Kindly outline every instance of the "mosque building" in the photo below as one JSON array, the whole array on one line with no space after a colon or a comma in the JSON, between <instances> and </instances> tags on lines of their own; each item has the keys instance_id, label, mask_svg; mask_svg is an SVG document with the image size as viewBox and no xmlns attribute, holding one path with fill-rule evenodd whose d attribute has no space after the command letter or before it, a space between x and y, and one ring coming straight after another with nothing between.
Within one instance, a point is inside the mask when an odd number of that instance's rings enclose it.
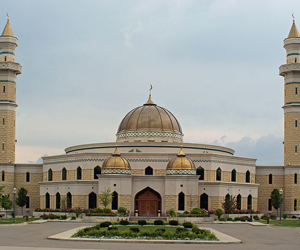
<instances>
[{"instance_id":1,"label":"mosque building","mask_svg":"<svg viewBox=\"0 0 300 250\"><path fill-rule=\"evenodd\" d=\"M97 197L100 192L109 188L115 193L111 207L113 211L125 206L132 215L145 216L165 216L167 210L173 208L177 213L197 207L213 210L221 207L226 195L236 196L238 209L246 209L259 210L266 213L273 210L270 201L271 190L283 188L283 210L288 214L300 214L296 211L298 195L297 190L300 190L300 154L297 143L300 147L300 132L297 121L300 116L300 93L298 96L298 84L300 88L300 37L294 21L288 37L284 41L284 47L287 52L286 64L282 65L279 70L284 79L285 92L284 115L284 166L256 166L256 159L236 156L233 149L220 146L184 142L182 129L176 117L168 110L154 103L150 94L146 103L129 111L121 121L116 134L116 142L87 144L74 146L65 149L65 154L43 157L43 164L15 164L16 100L16 78L22 69L20 64L15 62L15 50L19 43L13 33L8 19L0 40L0 115L2 122L0 133L2 152L0 152L0 186L5 186L4 192L13 198L13 188L24 187L28 192L26 208L31 211L38 208L61 209L61 200L67 200L67 207L95 208L100 206Z\"/></svg>"}]
</instances>

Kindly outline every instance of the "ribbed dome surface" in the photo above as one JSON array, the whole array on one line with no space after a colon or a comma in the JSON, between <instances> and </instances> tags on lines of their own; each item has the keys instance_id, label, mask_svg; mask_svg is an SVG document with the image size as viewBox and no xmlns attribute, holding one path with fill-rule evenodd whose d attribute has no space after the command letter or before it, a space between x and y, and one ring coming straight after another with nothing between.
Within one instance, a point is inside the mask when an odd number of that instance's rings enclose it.
<instances>
[{"instance_id":1,"label":"ribbed dome surface","mask_svg":"<svg viewBox=\"0 0 300 250\"><path fill-rule=\"evenodd\" d=\"M102 165L102 169L131 169L130 162L129 164L128 160L123 157L118 153L117 149L116 147L114 154L106 159L103 163Z\"/></svg>"},{"instance_id":2,"label":"ribbed dome surface","mask_svg":"<svg viewBox=\"0 0 300 250\"><path fill-rule=\"evenodd\" d=\"M125 131L167 131L176 132L182 134L181 126L177 120L171 112L153 103L151 99L151 94L147 103L130 111L124 118L121 123L118 129L118 133Z\"/></svg>"},{"instance_id":3,"label":"ribbed dome surface","mask_svg":"<svg viewBox=\"0 0 300 250\"><path fill-rule=\"evenodd\" d=\"M167 170L176 169L184 169L195 170L195 166L192 160L190 160L183 152L181 148L180 151L178 155L170 160L168 163L167 168Z\"/></svg>"}]
</instances>

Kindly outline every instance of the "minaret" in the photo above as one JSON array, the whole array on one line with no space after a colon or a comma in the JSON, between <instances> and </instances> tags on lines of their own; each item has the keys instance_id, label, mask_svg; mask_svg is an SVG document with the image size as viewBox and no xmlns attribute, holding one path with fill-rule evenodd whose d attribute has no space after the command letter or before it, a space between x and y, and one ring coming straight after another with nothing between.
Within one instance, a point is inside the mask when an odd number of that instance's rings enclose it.
<instances>
[{"instance_id":1,"label":"minaret","mask_svg":"<svg viewBox=\"0 0 300 250\"><path fill-rule=\"evenodd\" d=\"M16 123L16 110L17 106L16 101L16 76L21 73L22 68L20 64L15 63L15 48L18 46L17 39L13 34L10 24L8 15L7 23L0 38L0 105L0 163L15 163L15 145Z\"/></svg>"},{"instance_id":2,"label":"minaret","mask_svg":"<svg viewBox=\"0 0 300 250\"><path fill-rule=\"evenodd\" d=\"M279 69L279 74L284 77L284 106L282 107L284 110L284 166L290 165L294 166L296 165L300 166L300 40L299 33L293 20L292 26L288 36L284 41L284 46L283 46L286 50L286 64L281 65Z\"/></svg>"}]
</instances>

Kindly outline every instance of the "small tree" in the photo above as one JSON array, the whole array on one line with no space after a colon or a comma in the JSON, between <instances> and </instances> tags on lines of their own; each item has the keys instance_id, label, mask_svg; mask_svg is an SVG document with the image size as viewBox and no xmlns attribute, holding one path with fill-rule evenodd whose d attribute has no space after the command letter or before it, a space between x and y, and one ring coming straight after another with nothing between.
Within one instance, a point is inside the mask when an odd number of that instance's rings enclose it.
<instances>
[{"instance_id":1,"label":"small tree","mask_svg":"<svg viewBox=\"0 0 300 250\"><path fill-rule=\"evenodd\" d=\"M222 209L218 208L220 209L216 209L214 212L214 213L218 218L219 221L220 219L223 214L224 213Z\"/></svg>"},{"instance_id":2,"label":"small tree","mask_svg":"<svg viewBox=\"0 0 300 250\"><path fill-rule=\"evenodd\" d=\"M108 205L112 202L113 197L113 193L110 188L104 188L104 191L100 191L102 192L98 195L99 203L104 206L104 211L106 214L106 209Z\"/></svg>"},{"instance_id":3,"label":"small tree","mask_svg":"<svg viewBox=\"0 0 300 250\"><path fill-rule=\"evenodd\" d=\"M18 191L18 194L16 200L16 204L22 208L22 217L23 215L23 208L27 203L27 197L26 199L28 191L29 190L24 189L26 188L21 187Z\"/></svg>"},{"instance_id":4,"label":"small tree","mask_svg":"<svg viewBox=\"0 0 300 250\"><path fill-rule=\"evenodd\" d=\"M9 199L9 194L5 195L2 197L1 205L6 211L6 219L7 217L7 209L11 209L12 207L13 202Z\"/></svg>"},{"instance_id":5,"label":"small tree","mask_svg":"<svg viewBox=\"0 0 300 250\"><path fill-rule=\"evenodd\" d=\"M223 203L222 204L222 208L224 209L225 215L226 213L229 218L229 214L233 213L235 210L237 205L236 196L228 195L227 194Z\"/></svg>"},{"instance_id":6,"label":"small tree","mask_svg":"<svg viewBox=\"0 0 300 250\"><path fill-rule=\"evenodd\" d=\"M277 213L277 218L278 216L278 209L280 206L280 194L278 189L273 189L273 191L271 193L271 200L272 206L276 209Z\"/></svg>"},{"instance_id":7,"label":"small tree","mask_svg":"<svg viewBox=\"0 0 300 250\"><path fill-rule=\"evenodd\" d=\"M4 187L5 186L0 186L0 205L1 203L2 195Z\"/></svg>"}]
</instances>

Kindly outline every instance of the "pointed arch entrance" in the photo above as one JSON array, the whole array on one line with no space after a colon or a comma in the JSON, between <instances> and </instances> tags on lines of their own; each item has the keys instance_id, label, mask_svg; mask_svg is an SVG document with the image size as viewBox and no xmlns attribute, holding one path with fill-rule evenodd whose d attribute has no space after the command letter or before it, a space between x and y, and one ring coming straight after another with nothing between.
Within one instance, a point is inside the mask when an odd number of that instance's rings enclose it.
<instances>
[{"instance_id":1,"label":"pointed arch entrance","mask_svg":"<svg viewBox=\"0 0 300 250\"><path fill-rule=\"evenodd\" d=\"M138 215L141 216L158 216L158 210L161 210L161 198L160 194L149 187L147 187L141 191L136 194L135 199L135 210L138 210Z\"/></svg>"},{"instance_id":2,"label":"pointed arch entrance","mask_svg":"<svg viewBox=\"0 0 300 250\"><path fill-rule=\"evenodd\" d=\"M205 209L208 210L208 195L205 193L203 193L200 197L200 207L201 209Z\"/></svg>"},{"instance_id":3,"label":"pointed arch entrance","mask_svg":"<svg viewBox=\"0 0 300 250\"><path fill-rule=\"evenodd\" d=\"M89 195L89 209L92 209L97 207L97 195L93 192L92 191Z\"/></svg>"}]
</instances>

